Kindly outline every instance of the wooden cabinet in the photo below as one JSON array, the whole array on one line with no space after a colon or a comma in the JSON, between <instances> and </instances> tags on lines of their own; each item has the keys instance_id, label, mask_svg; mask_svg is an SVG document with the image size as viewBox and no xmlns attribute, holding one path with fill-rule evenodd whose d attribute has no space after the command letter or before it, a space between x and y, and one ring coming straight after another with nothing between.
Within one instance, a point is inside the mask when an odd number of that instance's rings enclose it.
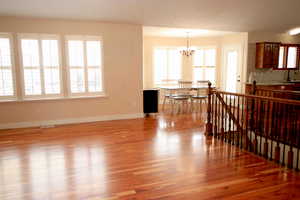
<instances>
[{"instance_id":1,"label":"wooden cabinet","mask_svg":"<svg viewBox=\"0 0 300 200\"><path fill-rule=\"evenodd\" d=\"M256 68L274 68L278 66L279 57L279 53L280 43L266 42L262 42L260 43L256 43Z\"/></svg>"}]
</instances>

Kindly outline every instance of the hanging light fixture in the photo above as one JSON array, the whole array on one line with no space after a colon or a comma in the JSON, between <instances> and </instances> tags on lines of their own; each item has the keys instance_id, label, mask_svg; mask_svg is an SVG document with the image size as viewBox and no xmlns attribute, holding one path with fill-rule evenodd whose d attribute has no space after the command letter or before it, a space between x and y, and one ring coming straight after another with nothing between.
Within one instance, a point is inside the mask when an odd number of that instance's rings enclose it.
<instances>
[{"instance_id":1,"label":"hanging light fixture","mask_svg":"<svg viewBox=\"0 0 300 200\"><path fill-rule=\"evenodd\" d=\"M190 49L190 43L189 36L189 32L187 32L187 46L185 50L181 50L180 53L184 56L188 56L186 57L192 56L195 51L195 50Z\"/></svg>"}]
</instances>

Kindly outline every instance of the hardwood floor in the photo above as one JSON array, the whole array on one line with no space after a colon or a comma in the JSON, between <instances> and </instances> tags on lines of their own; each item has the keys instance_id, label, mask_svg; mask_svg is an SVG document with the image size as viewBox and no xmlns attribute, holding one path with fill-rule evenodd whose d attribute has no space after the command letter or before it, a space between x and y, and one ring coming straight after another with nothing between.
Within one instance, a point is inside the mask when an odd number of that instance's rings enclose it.
<instances>
[{"instance_id":1,"label":"hardwood floor","mask_svg":"<svg viewBox=\"0 0 300 200\"><path fill-rule=\"evenodd\" d=\"M272 162L267 161L259 157L212 138L207 138L203 135L204 127L204 121L200 114L194 115L187 114L178 116L164 115L142 119L124 120L60 126L53 128L42 129L37 128L0 131L0 200L34 199L38 200L55 199L119 200L184 200L217 199L243 200L252 199L300 199L300 173L280 167Z\"/></svg>"}]
</instances>

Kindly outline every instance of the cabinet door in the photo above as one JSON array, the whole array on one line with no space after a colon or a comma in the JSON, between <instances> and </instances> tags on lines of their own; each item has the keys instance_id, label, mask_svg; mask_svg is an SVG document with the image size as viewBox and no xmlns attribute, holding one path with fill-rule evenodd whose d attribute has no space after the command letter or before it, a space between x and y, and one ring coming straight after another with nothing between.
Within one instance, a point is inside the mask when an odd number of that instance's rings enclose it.
<instances>
[{"instance_id":1,"label":"cabinet door","mask_svg":"<svg viewBox=\"0 0 300 200\"><path fill-rule=\"evenodd\" d=\"M263 68L264 50L264 43L257 43L256 46L256 60L255 67L258 68Z\"/></svg>"},{"instance_id":2,"label":"cabinet door","mask_svg":"<svg viewBox=\"0 0 300 200\"><path fill-rule=\"evenodd\" d=\"M279 56L280 44L273 44L272 47L272 67L275 68L278 66L279 62Z\"/></svg>"},{"instance_id":3,"label":"cabinet door","mask_svg":"<svg viewBox=\"0 0 300 200\"><path fill-rule=\"evenodd\" d=\"M264 53L263 64L263 68L272 68L273 66L273 44L269 43L265 43L264 48Z\"/></svg>"}]
</instances>

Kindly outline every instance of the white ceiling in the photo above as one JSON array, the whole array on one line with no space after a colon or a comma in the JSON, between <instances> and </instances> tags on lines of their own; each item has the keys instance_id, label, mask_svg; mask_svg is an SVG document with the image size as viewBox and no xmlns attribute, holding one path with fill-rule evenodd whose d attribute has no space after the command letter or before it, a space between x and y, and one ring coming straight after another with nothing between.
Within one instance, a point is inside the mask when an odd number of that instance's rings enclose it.
<instances>
[{"instance_id":1,"label":"white ceiling","mask_svg":"<svg viewBox=\"0 0 300 200\"><path fill-rule=\"evenodd\" d=\"M175 28L155 27L146 26L144 27L143 28L143 34L146 36L150 36L169 37L187 37L187 33L189 36L190 37L203 37L220 36L233 33L234 32L216 31L201 29L191 29Z\"/></svg>"},{"instance_id":2,"label":"white ceiling","mask_svg":"<svg viewBox=\"0 0 300 200\"><path fill-rule=\"evenodd\" d=\"M86 19L107 21L128 23L141 24L147 26L158 26L188 28L194 28L230 31L253 31L257 30L285 32L292 28L300 26L299 14L300 0L203 0L0 0L0 15L39 17L73 19Z\"/></svg>"}]
</instances>

